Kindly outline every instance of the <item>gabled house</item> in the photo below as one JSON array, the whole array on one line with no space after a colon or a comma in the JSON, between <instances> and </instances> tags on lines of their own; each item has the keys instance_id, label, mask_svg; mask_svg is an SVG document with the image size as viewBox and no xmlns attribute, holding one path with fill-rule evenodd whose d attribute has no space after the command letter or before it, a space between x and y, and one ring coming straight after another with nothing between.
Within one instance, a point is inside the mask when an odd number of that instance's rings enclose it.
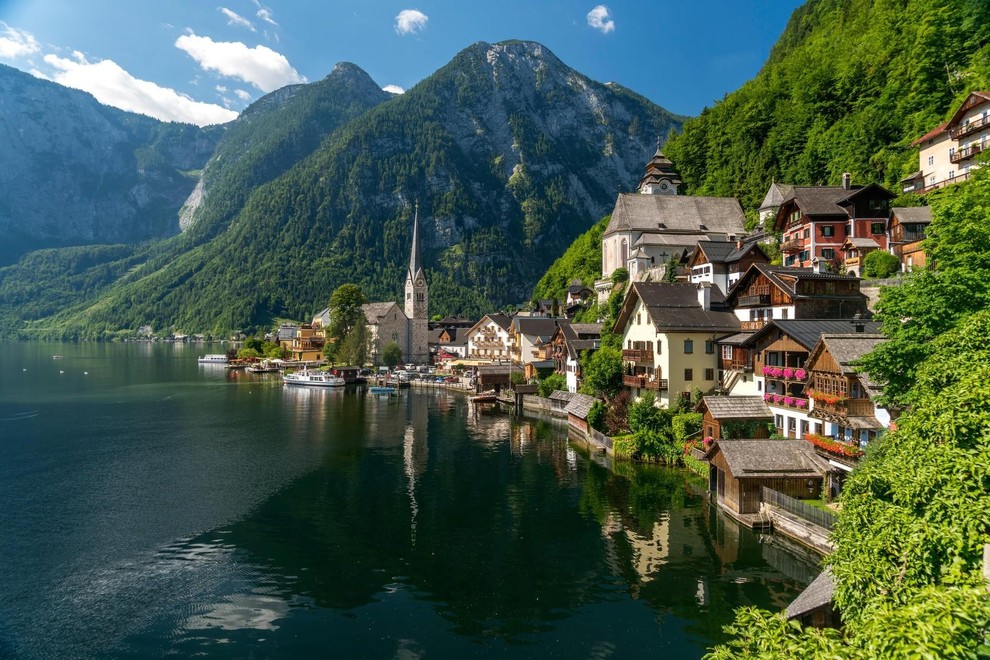
<instances>
[{"instance_id":1,"label":"gabled house","mask_svg":"<svg viewBox=\"0 0 990 660\"><path fill-rule=\"evenodd\" d=\"M570 306L575 304L584 303L590 300L594 297L595 293L593 289L582 284L580 280L573 280L567 290L566 305Z\"/></svg>"},{"instance_id":2,"label":"gabled house","mask_svg":"<svg viewBox=\"0 0 990 660\"><path fill-rule=\"evenodd\" d=\"M741 239L733 243L726 241L699 241L687 261L687 265L690 270L690 282L696 284L707 282L717 287L724 296L749 268L754 263L770 264L770 259L756 241L745 241Z\"/></svg>"},{"instance_id":3,"label":"gabled house","mask_svg":"<svg viewBox=\"0 0 990 660\"><path fill-rule=\"evenodd\" d=\"M322 361L324 357L322 352L325 342L325 335L322 327L315 327L311 324L302 324L297 329L295 335L287 347L290 352L290 359L301 361Z\"/></svg>"},{"instance_id":4,"label":"gabled house","mask_svg":"<svg viewBox=\"0 0 990 660\"><path fill-rule=\"evenodd\" d=\"M881 388L867 374L858 372L851 364L887 340L880 333L867 333L864 325L860 325L856 332L839 334L822 334L806 362L811 397L814 401L810 416L824 423L823 435L862 448L890 425L891 419L889 412L875 403Z\"/></svg>"},{"instance_id":5,"label":"gabled house","mask_svg":"<svg viewBox=\"0 0 990 660\"><path fill-rule=\"evenodd\" d=\"M600 283L609 278L619 267L628 269L632 280L639 280L654 266L662 266L672 258L683 260L700 240L713 241L732 241L745 234L745 217L738 200L731 198L684 196L676 194L680 179L669 160L658 149L635 193L619 193L611 215L611 219L602 236L602 280L596 283L595 289L601 293L606 289Z\"/></svg>"},{"instance_id":6,"label":"gabled house","mask_svg":"<svg viewBox=\"0 0 990 660\"><path fill-rule=\"evenodd\" d=\"M471 327L467 332L467 358L497 361L511 361L511 352L512 340L510 329L512 319L505 314L495 313L486 315Z\"/></svg>"},{"instance_id":7,"label":"gabled house","mask_svg":"<svg viewBox=\"0 0 990 660\"><path fill-rule=\"evenodd\" d=\"M888 226L890 251L900 259L902 272L906 272L926 267L927 259L923 244L927 231L932 219L931 207L916 207L892 208Z\"/></svg>"},{"instance_id":8,"label":"gabled house","mask_svg":"<svg viewBox=\"0 0 990 660\"><path fill-rule=\"evenodd\" d=\"M768 439L770 435L770 427L773 421L773 415L761 396L704 396L695 411L702 413L702 434L705 440L738 439Z\"/></svg>"},{"instance_id":9,"label":"gabled house","mask_svg":"<svg viewBox=\"0 0 990 660\"><path fill-rule=\"evenodd\" d=\"M383 348L393 341L403 349L403 360L409 359L408 346L409 321L403 308L394 302L375 302L362 305L361 309L365 316L369 337L369 359L375 364L379 364Z\"/></svg>"},{"instance_id":10,"label":"gabled house","mask_svg":"<svg viewBox=\"0 0 990 660\"><path fill-rule=\"evenodd\" d=\"M877 242L881 249L886 249L886 223L889 212L889 202L895 195L879 185L851 186L850 174L843 174L843 186L792 187L790 195L780 204L773 228L784 236L781 248L784 255L784 265L792 267L811 267L815 260L831 265L836 269L840 266L843 244L847 238L870 238Z\"/></svg>"},{"instance_id":11,"label":"gabled house","mask_svg":"<svg viewBox=\"0 0 990 660\"><path fill-rule=\"evenodd\" d=\"M979 167L976 157L990 147L990 91L973 91L964 101L948 121L938 126L913 142L912 146L919 146L919 169L901 181L903 192L923 193L955 183L966 180L973 169Z\"/></svg>"},{"instance_id":12,"label":"gabled house","mask_svg":"<svg viewBox=\"0 0 990 660\"><path fill-rule=\"evenodd\" d=\"M554 362L555 372L564 376L569 392L577 392L581 384L581 369L579 359L583 351L596 351L600 346L601 324L577 324L560 322L552 338L545 346L544 356Z\"/></svg>"},{"instance_id":13,"label":"gabled house","mask_svg":"<svg viewBox=\"0 0 990 660\"><path fill-rule=\"evenodd\" d=\"M860 292L860 279L853 277L804 269L771 266L757 263L752 265L726 296L725 305L734 310L743 330L758 330L773 319L812 319L851 318L857 313L865 316L869 314L866 296Z\"/></svg>"},{"instance_id":14,"label":"gabled house","mask_svg":"<svg viewBox=\"0 0 990 660\"><path fill-rule=\"evenodd\" d=\"M456 327L439 327L430 331L430 346L431 352L435 357L435 362L467 357L467 329Z\"/></svg>"},{"instance_id":15,"label":"gabled house","mask_svg":"<svg viewBox=\"0 0 990 660\"><path fill-rule=\"evenodd\" d=\"M542 346L550 341L559 323L568 321L560 318L516 315L512 318L509 329L511 340L511 358L515 363L524 365L530 362L544 359Z\"/></svg>"},{"instance_id":16,"label":"gabled house","mask_svg":"<svg viewBox=\"0 0 990 660\"><path fill-rule=\"evenodd\" d=\"M868 254L877 250L881 249L881 245L875 239L867 237L847 237L841 247L843 257L840 271L850 276L857 277L861 277L863 272L864 259Z\"/></svg>"},{"instance_id":17,"label":"gabled house","mask_svg":"<svg viewBox=\"0 0 990 660\"><path fill-rule=\"evenodd\" d=\"M693 390L710 391L717 385L717 340L724 335L739 332L739 322L732 313L713 309L711 302L711 284L704 284L634 282L630 286L615 324L614 332L622 336L624 371L623 384L637 396L648 391L654 391L661 406L669 406L680 397L689 397Z\"/></svg>"}]
</instances>

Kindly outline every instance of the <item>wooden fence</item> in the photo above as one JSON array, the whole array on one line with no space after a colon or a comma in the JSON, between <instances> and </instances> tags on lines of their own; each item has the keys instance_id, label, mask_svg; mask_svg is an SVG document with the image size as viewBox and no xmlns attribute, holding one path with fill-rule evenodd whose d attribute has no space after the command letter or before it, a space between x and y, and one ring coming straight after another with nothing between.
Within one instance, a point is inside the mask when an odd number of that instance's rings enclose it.
<instances>
[{"instance_id":1,"label":"wooden fence","mask_svg":"<svg viewBox=\"0 0 990 660\"><path fill-rule=\"evenodd\" d=\"M765 504L777 507L808 522L830 531L832 530L836 519L835 513L812 506L794 498L767 487L762 487L762 500Z\"/></svg>"}]
</instances>

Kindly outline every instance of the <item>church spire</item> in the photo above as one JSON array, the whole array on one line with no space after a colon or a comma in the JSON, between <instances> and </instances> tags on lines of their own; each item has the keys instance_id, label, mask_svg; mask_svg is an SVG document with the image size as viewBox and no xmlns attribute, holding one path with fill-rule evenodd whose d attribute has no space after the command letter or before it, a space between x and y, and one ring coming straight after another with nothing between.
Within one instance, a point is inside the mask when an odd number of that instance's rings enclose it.
<instances>
[{"instance_id":1,"label":"church spire","mask_svg":"<svg viewBox=\"0 0 990 660\"><path fill-rule=\"evenodd\" d=\"M412 239L412 243L409 266L409 271L408 275L411 280L415 280L421 268L418 233L418 201L415 205Z\"/></svg>"}]
</instances>

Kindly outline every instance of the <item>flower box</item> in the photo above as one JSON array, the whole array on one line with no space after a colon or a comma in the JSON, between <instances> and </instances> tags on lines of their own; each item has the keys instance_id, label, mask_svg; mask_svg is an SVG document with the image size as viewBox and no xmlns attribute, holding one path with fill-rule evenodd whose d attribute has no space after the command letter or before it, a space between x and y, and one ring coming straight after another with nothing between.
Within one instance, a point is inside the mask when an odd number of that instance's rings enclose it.
<instances>
[{"instance_id":1,"label":"flower box","mask_svg":"<svg viewBox=\"0 0 990 660\"><path fill-rule=\"evenodd\" d=\"M847 457L856 458L862 455L863 453L858 446L828 437L815 434L809 433L804 435L804 439L810 442L817 447L827 452Z\"/></svg>"},{"instance_id":2,"label":"flower box","mask_svg":"<svg viewBox=\"0 0 990 660\"><path fill-rule=\"evenodd\" d=\"M788 406L794 406L795 404L795 398L791 396L785 396L783 400L784 404Z\"/></svg>"},{"instance_id":3,"label":"flower box","mask_svg":"<svg viewBox=\"0 0 990 660\"><path fill-rule=\"evenodd\" d=\"M795 373L793 369L791 368L784 368L782 372L783 377L787 379L793 379Z\"/></svg>"},{"instance_id":4,"label":"flower box","mask_svg":"<svg viewBox=\"0 0 990 660\"><path fill-rule=\"evenodd\" d=\"M806 399L796 398L794 402L794 405L799 408L804 408L808 406L808 400Z\"/></svg>"},{"instance_id":5,"label":"flower box","mask_svg":"<svg viewBox=\"0 0 990 660\"><path fill-rule=\"evenodd\" d=\"M764 395L764 400L767 402L769 402L773 400L774 395L769 393Z\"/></svg>"},{"instance_id":6,"label":"flower box","mask_svg":"<svg viewBox=\"0 0 990 660\"><path fill-rule=\"evenodd\" d=\"M797 380L804 381L807 377L807 372L803 369L796 369L794 372L794 378Z\"/></svg>"},{"instance_id":7,"label":"flower box","mask_svg":"<svg viewBox=\"0 0 990 660\"><path fill-rule=\"evenodd\" d=\"M774 402L779 404L783 402L785 396L777 394L774 394L773 397Z\"/></svg>"}]
</instances>

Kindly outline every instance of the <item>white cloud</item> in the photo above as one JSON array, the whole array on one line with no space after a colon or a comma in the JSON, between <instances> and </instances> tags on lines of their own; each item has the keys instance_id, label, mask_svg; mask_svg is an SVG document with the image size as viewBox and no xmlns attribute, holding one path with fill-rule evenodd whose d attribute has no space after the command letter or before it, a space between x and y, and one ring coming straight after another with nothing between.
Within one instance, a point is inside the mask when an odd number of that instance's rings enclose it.
<instances>
[{"instance_id":1,"label":"white cloud","mask_svg":"<svg viewBox=\"0 0 990 660\"><path fill-rule=\"evenodd\" d=\"M422 31L426 26L429 19L427 15L415 9L407 9L401 11L395 18L395 29L397 33L401 35L410 34Z\"/></svg>"},{"instance_id":2,"label":"white cloud","mask_svg":"<svg viewBox=\"0 0 990 660\"><path fill-rule=\"evenodd\" d=\"M169 88L162 87L152 82L137 79L111 60L90 63L77 51L72 59L62 58L52 54L46 55L43 60L56 71L49 79L61 84L90 93L101 103L122 109L147 115L166 121L186 122L202 126L227 122L236 118L238 113L214 104L198 102Z\"/></svg>"},{"instance_id":3,"label":"white cloud","mask_svg":"<svg viewBox=\"0 0 990 660\"><path fill-rule=\"evenodd\" d=\"M280 25L274 20L272 12L266 8L260 8L257 12L257 17L266 22L274 26Z\"/></svg>"},{"instance_id":4,"label":"white cloud","mask_svg":"<svg viewBox=\"0 0 990 660\"><path fill-rule=\"evenodd\" d=\"M34 54L40 51L40 46L33 35L26 31L15 28L0 20L0 58L7 59L12 59Z\"/></svg>"},{"instance_id":5,"label":"white cloud","mask_svg":"<svg viewBox=\"0 0 990 660\"><path fill-rule=\"evenodd\" d=\"M593 28L599 30L603 33L608 33L614 31L615 25L608 7L604 5L598 5L588 12L587 17L587 24Z\"/></svg>"},{"instance_id":6,"label":"white cloud","mask_svg":"<svg viewBox=\"0 0 990 660\"><path fill-rule=\"evenodd\" d=\"M405 94L405 89L400 86L392 84L390 84L383 87L382 90L392 94Z\"/></svg>"},{"instance_id":7,"label":"white cloud","mask_svg":"<svg viewBox=\"0 0 990 660\"><path fill-rule=\"evenodd\" d=\"M243 17L229 9L224 7L218 7L218 10L228 18L228 25L247 28L254 33L255 28L251 21Z\"/></svg>"},{"instance_id":8,"label":"white cloud","mask_svg":"<svg viewBox=\"0 0 990 660\"><path fill-rule=\"evenodd\" d=\"M235 89L234 94L242 101L247 101L251 99L251 94L245 90L239 89Z\"/></svg>"},{"instance_id":9,"label":"white cloud","mask_svg":"<svg viewBox=\"0 0 990 660\"><path fill-rule=\"evenodd\" d=\"M262 45L251 48L240 42L215 42L208 37L200 37L191 32L180 37L175 41L175 46L190 55L203 69L214 71L224 76L236 78L248 83L263 91L268 92L288 84L306 82L306 78L300 75L289 63L283 55Z\"/></svg>"}]
</instances>

